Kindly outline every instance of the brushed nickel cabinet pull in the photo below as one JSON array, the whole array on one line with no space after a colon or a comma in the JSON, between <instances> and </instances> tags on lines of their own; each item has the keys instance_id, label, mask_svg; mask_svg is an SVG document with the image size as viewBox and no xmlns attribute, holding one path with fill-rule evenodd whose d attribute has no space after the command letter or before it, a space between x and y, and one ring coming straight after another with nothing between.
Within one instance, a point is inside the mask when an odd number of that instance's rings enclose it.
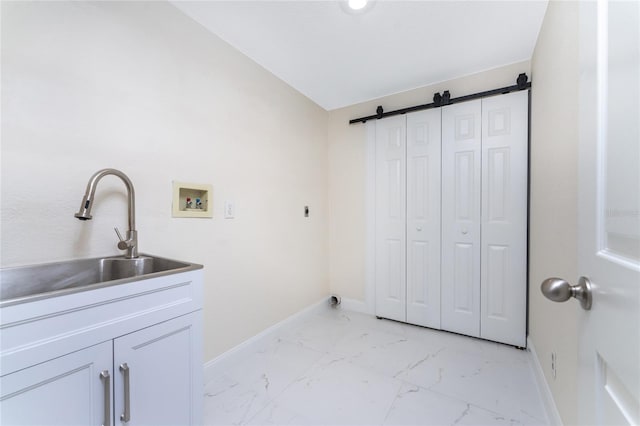
<instances>
[{"instance_id":1,"label":"brushed nickel cabinet pull","mask_svg":"<svg viewBox=\"0 0 640 426\"><path fill-rule=\"evenodd\" d=\"M111 426L111 405L110 396L111 392L110 385L111 378L108 370L103 370L100 374L100 378L103 383L104 393L104 421L103 426Z\"/></svg>"},{"instance_id":2,"label":"brushed nickel cabinet pull","mask_svg":"<svg viewBox=\"0 0 640 426\"><path fill-rule=\"evenodd\" d=\"M121 414L120 419L124 422L129 422L131 417L130 404L130 370L127 363L122 363L119 368L124 375L124 413Z\"/></svg>"}]
</instances>

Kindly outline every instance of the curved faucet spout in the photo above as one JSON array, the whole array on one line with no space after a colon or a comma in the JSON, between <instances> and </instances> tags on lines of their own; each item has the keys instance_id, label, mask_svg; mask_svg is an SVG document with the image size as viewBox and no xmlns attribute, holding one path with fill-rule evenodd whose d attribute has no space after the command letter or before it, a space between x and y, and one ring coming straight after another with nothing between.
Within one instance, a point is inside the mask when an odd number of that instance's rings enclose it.
<instances>
[{"instance_id":1,"label":"curved faucet spout","mask_svg":"<svg viewBox=\"0 0 640 426\"><path fill-rule=\"evenodd\" d=\"M118 247L127 250L126 258L133 258L138 257L137 242L137 232L135 228L135 193L133 185L130 179L123 172L110 168L100 170L93 175L88 182L84 196L79 210L74 216L81 220L88 220L92 219L91 211L98 182L105 176L110 175L114 175L120 178L124 183L127 189L128 197L128 230L126 234L126 239L121 238Z\"/></svg>"}]
</instances>

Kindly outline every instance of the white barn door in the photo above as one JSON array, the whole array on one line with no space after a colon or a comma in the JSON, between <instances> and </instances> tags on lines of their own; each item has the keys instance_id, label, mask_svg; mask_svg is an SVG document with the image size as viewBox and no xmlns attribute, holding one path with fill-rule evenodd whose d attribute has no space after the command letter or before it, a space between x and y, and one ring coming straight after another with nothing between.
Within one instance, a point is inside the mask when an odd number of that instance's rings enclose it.
<instances>
[{"instance_id":1,"label":"white barn door","mask_svg":"<svg viewBox=\"0 0 640 426\"><path fill-rule=\"evenodd\" d=\"M376 291L375 304L376 316L406 322L406 163L406 120L404 114L376 121L375 143L376 157L375 212L375 285Z\"/></svg>"},{"instance_id":2,"label":"white barn door","mask_svg":"<svg viewBox=\"0 0 640 426\"><path fill-rule=\"evenodd\" d=\"M481 323L480 337L521 347L526 347L526 255L527 233L528 107L528 91L521 91L482 100L482 180L481 247Z\"/></svg>"},{"instance_id":3,"label":"white barn door","mask_svg":"<svg viewBox=\"0 0 640 426\"><path fill-rule=\"evenodd\" d=\"M407 114L407 276L407 323L440 329L440 237L441 231L440 214L441 178L440 174L441 164L441 109L433 109Z\"/></svg>"},{"instance_id":4,"label":"white barn door","mask_svg":"<svg viewBox=\"0 0 640 426\"><path fill-rule=\"evenodd\" d=\"M448 106L442 108L442 230L441 323L442 329L478 337L480 333L480 241L481 177L481 99Z\"/></svg>"},{"instance_id":5,"label":"white barn door","mask_svg":"<svg viewBox=\"0 0 640 426\"><path fill-rule=\"evenodd\" d=\"M375 308L377 316L520 346L526 345L526 279L528 92L520 92L377 120L375 126Z\"/></svg>"}]
</instances>

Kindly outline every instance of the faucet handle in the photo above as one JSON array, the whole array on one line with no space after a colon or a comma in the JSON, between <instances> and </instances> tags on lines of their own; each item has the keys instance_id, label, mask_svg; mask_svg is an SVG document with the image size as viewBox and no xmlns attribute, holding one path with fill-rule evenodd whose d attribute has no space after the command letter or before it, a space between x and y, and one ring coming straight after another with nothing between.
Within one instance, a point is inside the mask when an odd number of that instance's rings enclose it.
<instances>
[{"instance_id":1,"label":"faucet handle","mask_svg":"<svg viewBox=\"0 0 640 426\"><path fill-rule=\"evenodd\" d=\"M129 246L128 242L123 238L120 232L117 227L114 227L114 231L115 231L118 237L119 241L117 245L117 247L121 250L125 250L130 247Z\"/></svg>"}]
</instances>

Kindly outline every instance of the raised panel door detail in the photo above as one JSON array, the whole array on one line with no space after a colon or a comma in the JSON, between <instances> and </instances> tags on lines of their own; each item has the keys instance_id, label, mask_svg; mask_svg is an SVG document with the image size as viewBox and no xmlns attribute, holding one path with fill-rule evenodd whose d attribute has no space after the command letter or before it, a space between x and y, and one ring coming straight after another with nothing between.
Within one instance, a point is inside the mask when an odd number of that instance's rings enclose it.
<instances>
[{"instance_id":1,"label":"raised panel door detail","mask_svg":"<svg viewBox=\"0 0 640 426\"><path fill-rule=\"evenodd\" d=\"M413 131L415 136L412 142L416 145L424 145L428 144L429 140L429 124L426 122L419 122L415 124Z\"/></svg>"},{"instance_id":2,"label":"raised panel door detail","mask_svg":"<svg viewBox=\"0 0 640 426\"><path fill-rule=\"evenodd\" d=\"M502 108L495 110L490 110L488 113L488 135L490 136L509 135L511 127L511 122L510 109L506 108Z\"/></svg>"},{"instance_id":3,"label":"raised panel door detail","mask_svg":"<svg viewBox=\"0 0 640 426\"><path fill-rule=\"evenodd\" d=\"M406 322L406 212L407 186L406 173L407 169L406 146L406 116L396 116L376 121L375 142L375 259L375 307L377 316Z\"/></svg>"},{"instance_id":4,"label":"raised panel door detail","mask_svg":"<svg viewBox=\"0 0 640 426\"><path fill-rule=\"evenodd\" d=\"M402 139L403 137L402 127L394 127L390 129L389 130L389 135L388 140L389 148L401 148L404 144Z\"/></svg>"},{"instance_id":5,"label":"raised panel door detail","mask_svg":"<svg viewBox=\"0 0 640 426\"><path fill-rule=\"evenodd\" d=\"M474 286L473 273L474 270L473 265L473 245L459 243L455 245L455 258L454 268L455 272L453 285L454 289L454 310L459 313L469 314L473 312L473 284Z\"/></svg>"},{"instance_id":6,"label":"raised panel door detail","mask_svg":"<svg viewBox=\"0 0 640 426\"><path fill-rule=\"evenodd\" d=\"M446 330L473 336L479 336L480 328L480 268L481 180L481 100L477 100L442 107L442 212L441 327Z\"/></svg>"},{"instance_id":7,"label":"raised panel door detail","mask_svg":"<svg viewBox=\"0 0 640 426\"><path fill-rule=\"evenodd\" d=\"M458 220L472 220L474 201L476 194L475 182L474 181L475 174L473 169L475 165L474 156L474 152L459 152L455 154L455 215Z\"/></svg>"},{"instance_id":8,"label":"raised panel door detail","mask_svg":"<svg viewBox=\"0 0 640 426\"><path fill-rule=\"evenodd\" d=\"M488 197L487 203L488 211L488 221L503 221L508 220L508 212L507 214L508 200L507 198L510 193L509 182L510 160L510 148L497 148L487 150L488 154L488 170L486 171L487 187L487 192L484 196Z\"/></svg>"},{"instance_id":9,"label":"raised panel door detail","mask_svg":"<svg viewBox=\"0 0 640 426\"><path fill-rule=\"evenodd\" d=\"M528 95L526 91L482 99L482 194L481 301L481 337L522 347L526 346L526 306L527 276L526 271L527 229L528 109Z\"/></svg>"},{"instance_id":10,"label":"raised panel door detail","mask_svg":"<svg viewBox=\"0 0 640 426\"><path fill-rule=\"evenodd\" d=\"M476 116L473 114L455 116L455 140L460 141L470 139L474 139L475 135L475 122Z\"/></svg>"},{"instance_id":11,"label":"raised panel door detail","mask_svg":"<svg viewBox=\"0 0 640 426\"><path fill-rule=\"evenodd\" d=\"M509 266L509 254L508 247L502 246L492 245L487 248L487 277L485 290L487 294L487 316L493 319L500 320L507 320L506 316L507 310L505 305L507 302L506 297L508 294L507 287L507 277Z\"/></svg>"},{"instance_id":12,"label":"raised panel door detail","mask_svg":"<svg viewBox=\"0 0 640 426\"><path fill-rule=\"evenodd\" d=\"M387 240L387 261L388 267L387 284L387 298L395 301L399 301L404 293L401 289L401 286L404 285L404 263L402 245L401 247L402 242L398 240Z\"/></svg>"},{"instance_id":13,"label":"raised panel door detail","mask_svg":"<svg viewBox=\"0 0 640 426\"><path fill-rule=\"evenodd\" d=\"M441 167L441 111L436 109L406 114L407 128L407 218L406 225L407 247L406 272L406 322L436 328L440 328L440 243L441 225L440 221Z\"/></svg>"},{"instance_id":14,"label":"raised panel door detail","mask_svg":"<svg viewBox=\"0 0 640 426\"><path fill-rule=\"evenodd\" d=\"M413 211L413 215L416 220L427 220L429 216L430 192L429 194L430 188L429 181L430 177L429 168L429 156L420 156L412 158L413 166L413 175L411 178L414 184L409 195L412 200Z\"/></svg>"},{"instance_id":15,"label":"raised panel door detail","mask_svg":"<svg viewBox=\"0 0 640 426\"><path fill-rule=\"evenodd\" d=\"M409 292L410 296L409 303L424 305L430 299L428 293L428 287L424 283L428 283L430 278L428 269L429 263L430 248L428 242L414 241L410 249L410 256L411 260L410 265L412 269L412 281L408 284L412 286L412 291Z\"/></svg>"},{"instance_id":16,"label":"raised panel door detail","mask_svg":"<svg viewBox=\"0 0 640 426\"><path fill-rule=\"evenodd\" d=\"M404 194L403 175L404 171L400 160L394 159L386 162L388 173L388 217L391 219L400 220L404 220L404 207L403 209Z\"/></svg>"}]
</instances>

